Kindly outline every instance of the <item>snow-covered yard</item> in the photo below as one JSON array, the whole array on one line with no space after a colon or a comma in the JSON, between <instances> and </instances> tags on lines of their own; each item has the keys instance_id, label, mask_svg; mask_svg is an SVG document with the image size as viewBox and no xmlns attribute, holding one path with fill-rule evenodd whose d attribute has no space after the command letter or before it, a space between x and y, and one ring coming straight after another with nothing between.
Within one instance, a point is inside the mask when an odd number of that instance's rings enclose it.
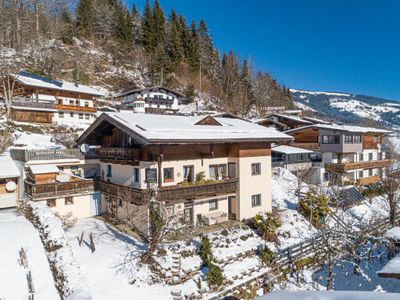
<instances>
[{"instance_id":1,"label":"snow-covered yard","mask_svg":"<svg viewBox=\"0 0 400 300\"><path fill-rule=\"evenodd\" d=\"M38 233L31 223L22 216L18 216L12 212L0 212L0 281L0 299L28 299L29 294L27 278L27 274L28 270L21 266L19 262L19 252L21 248L25 249L27 256L28 267L32 275L35 294L35 299L47 300L59 299L58 293L55 287L51 271L43 246Z\"/></svg>"}]
</instances>

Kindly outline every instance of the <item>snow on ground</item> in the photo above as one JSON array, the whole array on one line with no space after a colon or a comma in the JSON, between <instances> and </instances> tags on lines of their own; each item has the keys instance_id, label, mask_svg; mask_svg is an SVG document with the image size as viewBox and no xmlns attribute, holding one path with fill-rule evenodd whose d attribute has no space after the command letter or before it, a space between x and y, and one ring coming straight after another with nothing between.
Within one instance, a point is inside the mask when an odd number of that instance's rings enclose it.
<instances>
[{"instance_id":1,"label":"snow on ground","mask_svg":"<svg viewBox=\"0 0 400 300\"><path fill-rule=\"evenodd\" d=\"M400 274L400 254L399 254L396 256L387 263L378 273L395 274Z\"/></svg>"},{"instance_id":2,"label":"snow on ground","mask_svg":"<svg viewBox=\"0 0 400 300\"><path fill-rule=\"evenodd\" d=\"M298 102L294 102L294 103L298 108L303 110L305 111L309 111L316 112L316 110L305 104Z\"/></svg>"},{"instance_id":3,"label":"snow on ground","mask_svg":"<svg viewBox=\"0 0 400 300\"><path fill-rule=\"evenodd\" d=\"M273 206L278 208L281 217L282 225L278 230L279 238L278 236L279 248L282 249L301 242L308 238L310 238L318 232L297 210L298 204L298 200L295 192L298 187L297 182L298 182L297 177L285 169L281 168L274 168L276 174L272 176L272 198ZM302 184L302 192L307 191L307 185Z\"/></svg>"},{"instance_id":4,"label":"snow on ground","mask_svg":"<svg viewBox=\"0 0 400 300\"><path fill-rule=\"evenodd\" d=\"M400 241L400 227L393 227L386 232L384 236L389 239L395 240L396 241Z\"/></svg>"},{"instance_id":5,"label":"snow on ground","mask_svg":"<svg viewBox=\"0 0 400 300\"><path fill-rule=\"evenodd\" d=\"M279 291L257 298L257 300L316 300L361 300L359 299L368 300L395 300L399 299L399 295L392 293L375 293L371 292L341 291L302 291L293 292L287 291Z\"/></svg>"},{"instance_id":6,"label":"snow on ground","mask_svg":"<svg viewBox=\"0 0 400 300\"><path fill-rule=\"evenodd\" d=\"M52 275L44 249L38 233L31 223L22 216L18 216L13 212L0 212L0 243L1 247L0 264L0 299L28 299L29 294L26 276L28 272L18 263L19 255L19 251L22 247L26 250L28 261L28 266L31 271L35 292L35 299L48 300L59 299L58 293L55 287Z\"/></svg>"},{"instance_id":7,"label":"snow on ground","mask_svg":"<svg viewBox=\"0 0 400 300\"><path fill-rule=\"evenodd\" d=\"M32 149L39 148L45 148L56 147L56 142L52 141L52 137L48 135L40 134L25 132L17 132L18 136L13 144L18 145L22 145L26 148Z\"/></svg>"}]
</instances>

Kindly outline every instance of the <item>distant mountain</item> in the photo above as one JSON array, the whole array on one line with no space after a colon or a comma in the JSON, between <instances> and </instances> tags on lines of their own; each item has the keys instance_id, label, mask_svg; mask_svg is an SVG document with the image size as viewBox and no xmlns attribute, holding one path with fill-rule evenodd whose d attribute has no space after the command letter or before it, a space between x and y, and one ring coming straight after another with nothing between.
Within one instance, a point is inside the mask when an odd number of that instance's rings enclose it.
<instances>
[{"instance_id":1,"label":"distant mountain","mask_svg":"<svg viewBox=\"0 0 400 300\"><path fill-rule=\"evenodd\" d=\"M365 122L376 122L383 126L398 130L400 129L400 102L381 98L363 95L356 95L347 93L331 92L317 92L291 89L291 91L294 103L300 108L313 111L317 115L327 118L331 118L344 123L359 124Z\"/></svg>"}]
</instances>

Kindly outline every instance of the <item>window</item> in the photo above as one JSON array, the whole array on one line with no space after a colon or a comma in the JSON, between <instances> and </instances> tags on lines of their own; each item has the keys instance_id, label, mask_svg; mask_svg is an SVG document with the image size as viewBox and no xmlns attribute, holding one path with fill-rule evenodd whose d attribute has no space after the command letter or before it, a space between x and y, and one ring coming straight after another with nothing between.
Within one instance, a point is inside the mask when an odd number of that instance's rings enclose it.
<instances>
[{"instance_id":1,"label":"window","mask_svg":"<svg viewBox=\"0 0 400 300\"><path fill-rule=\"evenodd\" d=\"M359 178L362 178L363 176L363 171L359 171Z\"/></svg>"},{"instance_id":2,"label":"window","mask_svg":"<svg viewBox=\"0 0 400 300\"><path fill-rule=\"evenodd\" d=\"M359 160L360 162L364 160L364 154L363 153L359 153Z\"/></svg>"},{"instance_id":3,"label":"window","mask_svg":"<svg viewBox=\"0 0 400 300\"><path fill-rule=\"evenodd\" d=\"M361 143L361 135L345 135L345 140L343 141L347 144L352 144Z\"/></svg>"},{"instance_id":4,"label":"window","mask_svg":"<svg viewBox=\"0 0 400 300\"><path fill-rule=\"evenodd\" d=\"M218 165L210 165L209 168L209 177L214 180L217 180L218 178Z\"/></svg>"},{"instance_id":5,"label":"window","mask_svg":"<svg viewBox=\"0 0 400 300\"><path fill-rule=\"evenodd\" d=\"M261 173L261 164L259 163L255 163L251 164L251 174L254 175L260 175Z\"/></svg>"},{"instance_id":6,"label":"window","mask_svg":"<svg viewBox=\"0 0 400 300\"><path fill-rule=\"evenodd\" d=\"M79 119L83 119L83 114L80 113L79 115Z\"/></svg>"},{"instance_id":7,"label":"window","mask_svg":"<svg viewBox=\"0 0 400 300\"><path fill-rule=\"evenodd\" d=\"M139 168L133 168L133 183L139 183L140 179L139 178Z\"/></svg>"},{"instance_id":8,"label":"window","mask_svg":"<svg viewBox=\"0 0 400 300\"><path fill-rule=\"evenodd\" d=\"M64 112L59 112L59 118L64 118Z\"/></svg>"},{"instance_id":9,"label":"window","mask_svg":"<svg viewBox=\"0 0 400 300\"><path fill-rule=\"evenodd\" d=\"M369 153L369 161L372 161L373 159L373 153Z\"/></svg>"},{"instance_id":10,"label":"window","mask_svg":"<svg viewBox=\"0 0 400 300\"><path fill-rule=\"evenodd\" d=\"M73 197L65 197L65 205L73 205L74 204Z\"/></svg>"},{"instance_id":11,"label":"window","mask_svg":"<svg viewBox=\"0 0 400 300\"><path fill-rule=\"evenodd\" d=\"M62 99L58 99L57 101L59 105L62 105L63 104L63 100Z\"/></svg>"},{"instance_id":12,"label":"window","mask_svg":"<svg viewBox=\"0 0 400 300\"><path fill-rule=\"evenodd\" d=\"M74 113L72 112L70 112L70 117L73 118L74 117Z\"/></svg>"},{"instance_id":13,"label":"window","mask_svg":"<svg viewBox=\"0 0 400 300\"><path fill-rule=\"evenodd\" d=\"M74 101L73 100L69 100L69 105L73 106L74 105Z\"/></svg>"},{"instance_id":14,"label":"window","mask_svg":"<svg viewBox=\"0 0 400 300\"><path fill-rule=\"evenodd\" d=\"M147 168L145 171L145 178L146 182L151 183L156 183L157 181L157 169L155 168Z\"/></svg>"},{"instance_id":15,"label":"window","mask_svg":"<svg viewBox=\"0 0 400 300\"><path fill-rule=\"evenodd\" d=\"M194 180L194 166L184 166L183 169L183 180L189 182L193 182Z\"/></svg>"},{"instance_id":16,"label":"window","mask_svg":"<svg viewBox=\"0 0 400 300\"><path fill-rule=\"evenodd\" d=\"M218 209L218 200L216 199L211 199L213 200L209 200L209 211L213 211Z\"/></svg>"},{"instance_id":17,"label":"window","mask_svg":"<svg viewBox=\"0 0 400 300\"><path fill-rule=\"evenodd\" d=\"M56 207L56 200L54 199L50 199L48 200L47 201L47 206L50 207Z\"/></svg>"},{"instance_id":18,"label":"window","mask_svg":"<svg viewBox=\"0 0 400 300\"><path fill-rule=\"evenodd\" d=\"M122 207L123 206L123 202L122 199L119 199L118 204L119 207Z\"/></svg>"},{"instance_id":19,"label":"window","mask_svg":"<svg viewBox=\"0 0 400 300\"><path fill-rule=\"evenodd\" d=\"M340 136L338 135L326 135L322 136L322 144L340 144Z\"/></svg>"},{"instance_id":20,"label":"window","mask_svg":"<svg viewBox=\"0 0 400 300\"><path fill-rule=\"evenodd\" d=\"M85 114L85 119L87 119L87 121L90 117L90 115L89 114Z\"/></svg>"},{"instance_id":21,"label":"window","mask_svg":"<svg viewBox=\"0 0 400 300\"><path fill-rule=\"evenodd\" d=\"M323 175L324 182L325 181L329 181L329 173L328 172L324 172Z\"/></svg>"},{"instance_id":22,"label":"window","mask_svg":"<svg viewBox=\"0 0 400 300\"><path fill-rule=\"evenodd\" d=\"M107 175L105 176L109 177L112 177L112 165L107 165Z\"/></svg>"},{"instance_id":23,"label":"window","mask_svg":"<svg viewBox=\"0 0 400 300\"><path fill-rule=\"evenodd\" d=\"M378 136L374 136L373 138L373 142L374 144L378 144L379 141Z\"/></svg>"},{"instance_id":24,"label":"window","mask_svg":"<svg viewBox=\"0 0 400 300\"><path fill-rule=\"evenodd\" d=\"M368 176L373 176L373 169L369 169L368 172Z\"/></svg>"},{"instance_id":25,"label":"window","mask_svg":"<svg viewBox=\"0 0 400 300\"><path fill-rule=\"evenodd\" d=\"M220 180L227 177L227 165L225 164L218 164L220 165L214 164L216 165L210 165L209 168L209 177L214 180Z\"/></svg>"},{"instance_id":26,"label":"window","mask_svg":"<svg viewBox=\"0 0 400 300\"><path fill-rule=\"evenodd\" d=\"M163 176L163 178L164 182L168 183L169 182L173 182L174 180L173 176L174 174L174 168L164 168L163 173L164 171Z\"/></svg>"},{"instance_id":27,"label":"window","mask_svg":"<svg viewBox=\"0 0 400 300\"><path fill-rule=\"evenodd\" d=\"M224 178L228 177L227 176L227 165L225 164L220 164L218 168L218 177L223 179Z\"/></svg>"},{"instance_id":28,"label":"window","mask_svg":"<svg viewBox=\"0 0 400 300\"><path fill-rule=\"evenodd\" d=\"M257 195L253 195L251 196L252 206L253 207L261 206L261 194L255 194Z\"/></svg>"},{"instance_id":29,"label":"window","mask_svg":"<svg viewBox=\"0 0 400 300\"><path fill-rule=\"evenodd\" d=\"M89 102L86 102L84 103L85 107L89 107Z\"/></svg>"}]
</instances>

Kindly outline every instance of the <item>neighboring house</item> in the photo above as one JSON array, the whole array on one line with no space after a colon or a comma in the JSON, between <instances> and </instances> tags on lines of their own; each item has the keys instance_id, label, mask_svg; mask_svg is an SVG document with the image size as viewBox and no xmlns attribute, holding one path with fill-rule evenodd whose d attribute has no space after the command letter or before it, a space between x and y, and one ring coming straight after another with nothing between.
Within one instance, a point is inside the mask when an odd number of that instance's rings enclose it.
<instances>
[{"instance_id":1,"label":"neighboring house","mask_svg":"<svg viewBox=\"0 0 400 300\"><path fill-rule=\"evenodd\" d=\"M194 225L219 223L230 219L241 220L253 217L258 213L271 211L271 143L291 141L292 137L272 129L267 129L241 119L205 116L187 116L144 114L124 113L104 113L90 126L78 140L78 144L100 145L99 151L101 178L96 184L102 193L103 210L113 217L124 218L127 213L127 207L131 207L137 214L147 216L150 188L157 186L159 199L164 202L171 213L184 215L185 222ZM147 222L143 222L137 226L147 226Z\"/></svg>"},{"instance_id":2,"label":"neighboring house","mask_svg":"<svg viewBox=\"0 0 400 300\"><path fill-rule=\"evenodd\" d=\"M284 131L309 125L313 124L313 122L306 120L299 116L295 115L290 115L274 113L270 115L263 119L257 120L255 123L262 126L269 127L274 127L278 130L280 131Z\"/></svg>"},{"instance_id":3,"label":"neighboring house","mask_svg":"<svg viewBox=\"0 0 400 300\"><path fill-rule=\"evenodd\" d=\"M122 92L116 96L116 99L122 102L121 109L131 109L135 112L142 113L160 113L169 112L176 113L179 109L179 104L186 103L187 99L183 94L166 87L150 87L152 88L136 89L128 89Z\"/></svg>"},{"instance_id":4,"label":"neighboring house","mask_svg":"<svg viewBox=\"0 0 400 300\"><path fill-rule=\"evenodd\" d=\"M390 160L385 159L385 154L382 150L382 137L392 132L385 130L365 127L330 124L316 124L307 126L286 131L286 133L294 137L294 142L292 146L308 149L320 154L325 167L320 169L320 177L322 182L328 182L332 184L347 185L345 184L367 185L379 181L382 174L382 169L390 165Z\"/></svg>"},{"instance_id":5,"label":"neighboring house","mask_svg":"<svg viewBox=\"0 0 400 300\"><path fill-rule=\"evenodd\" d=\"M14 85L11 110L11 118L16 121L40 123L49 123L73 125L90 125L96 118L96 101L97 97L105 96L102 92L85 85L58 80L53 80L26 72L21 72L16 75L10 75L2 80L9 80L14 81ZM0 94L5 93L2 89L2 85L0 85Z\"/></svg>"},{"instance_id":6,"label":"neighboring house","mask_svg":"<svg viewBox=\"0 0 400 300\"><path fill-rule=\"evenodd\" d=\"M307 171L311 169L313 164L311 154L313 154L313 151L301 148L294 147L285 145L280 145L272 148L272 167L281 167L286 169L296 175L300 172Z\"/></svg>"},{"instance_id":7,"label":"neighboring house","mask_svg":"<svg viewBox=\"0 0 400 300\"><path fill-rule=\"evenodd\" d=\"M98 166L99 162L95 156L88 156L92 153L82 154L79 149L35 149L11 148L10 151L11 156L22 174L19 192L19 198L26 198L34 201L46 203L54 211L63 215L71 212L75 217L80 218L101 214L100 194L95 191L94 184L94 180L99 173Z\"/></svg>"},{"instance_id":8,"label":"neighboring house","mask_svg":"<svg viewBox=\"0 0 400 300\"><path fill-rule=\"evenodd\" d=\"M20 183L21 173L17 166L10 156L4 155L0 155L0 210L3 209L15 207L17 203Z\"/></svg>"}]
</instances>

